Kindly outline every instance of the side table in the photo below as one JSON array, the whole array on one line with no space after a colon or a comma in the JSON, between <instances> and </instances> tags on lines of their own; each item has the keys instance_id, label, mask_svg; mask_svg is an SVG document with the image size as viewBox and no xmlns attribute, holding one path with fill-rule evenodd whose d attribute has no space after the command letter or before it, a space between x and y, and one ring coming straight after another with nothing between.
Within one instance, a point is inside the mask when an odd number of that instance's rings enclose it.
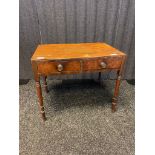
<instances>
[{"instance_id":1,"label":"side table","mask_svg":"<svg viewBox=\"0 0 155 155\"><path fill-rule=\"evenodd\" d=\"M115 70L117 73L117 77L115 86L114 95L112 99L112 112L116 111L116 108L120 82L124 65L126 58L126 54L111 46L105 43L102 43L99 42L95 43L89 43L67 44L46 44L38 45L38 46L31 59L32 67L34 74L34 78L36 83L37 95L38 95L40 112L43 120L47 120L46 119L43 102L42 92L40 82L40 78L42 75L44 83L45 91L48 92L47 84L46 80L47 76L51 75L70 74L75 74L93 72L99 72L99 80L101 76L101 72L103 72L109 70Z\"/></svg>"}]
</instances>

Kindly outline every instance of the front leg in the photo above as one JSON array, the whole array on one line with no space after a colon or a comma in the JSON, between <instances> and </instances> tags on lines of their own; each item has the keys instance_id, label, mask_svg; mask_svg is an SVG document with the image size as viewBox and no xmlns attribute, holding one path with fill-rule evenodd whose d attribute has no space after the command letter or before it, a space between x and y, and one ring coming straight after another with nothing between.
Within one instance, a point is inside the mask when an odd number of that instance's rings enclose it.
<instances>
[{"instance_id":1,"label":"front leg","mask_svg":"<svg viewBox=\"0 0 155 155\"><path fill-rule=\"evenodd\" d=\"M112 112L115 112L116 110L117 103L119 90L120 83L121 77L120 71L118 71L117 74L117 78L115 86L114 95L112 99Z\"/></svg>"},{"instance_id":2,"label":"front leg","mask_svg":"<svg viewBox=\"0 0 155 155\"><path fill-rule=\"evenodd\" d=\"M112 112L115 112L116 110L117 103L119 90L120 83L124 69L124 65L126 60L126 56L124 56L122 60L122 63L120 68L117 72L117 78L115 86L114 95L112 99Z\"/></svg>"},{"instance_id":3,"label":"front leg","mask_svg":"<svg viewBox=\"0 0 155 155\"><path fill-rule=\"evenodd\" d=\"M46 93L50 92L48 90L47 83L46 78L47 80L47 76L43 76L43 83L45 91Z\"/></svg>"},{"instance_id":4,"label":"front leg","mask_svg":"<svg viewBox=\"0 0 155 155\"><path fill-rule=\"evenodd\" d=\"M38 94L39 103L39 107L41 116L44 121L46 120L46 118L43 104L43 100L41 87L40 82L40 78L37 78L39 79L34 82L36 82L37 96Z\"/></svg>"}]
</instances>

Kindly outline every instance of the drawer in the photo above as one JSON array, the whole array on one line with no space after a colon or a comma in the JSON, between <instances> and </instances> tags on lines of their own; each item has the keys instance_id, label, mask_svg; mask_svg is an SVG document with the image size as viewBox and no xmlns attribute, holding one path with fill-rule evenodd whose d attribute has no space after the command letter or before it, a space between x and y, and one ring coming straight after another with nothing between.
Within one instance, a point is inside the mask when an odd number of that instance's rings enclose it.
<instances>
[{"instance_id":1,"label":"drawer","mask_svg":"<svg viewBox=\"0 0 155 155\"><path fill-rule=\"evenodd\" d=\"M60 61L48 62L44 61L46 62L40 62L38 65L38 73L47 75L54 74L69 73L80 72L81 68L80 61Z\"/></svg>"},{"instance_id":2,"label":"drawer","mask_svg":"<svg viewBox=\"0 0 155 155\"><path fill-rule=\"evenodd\" d=\"M116 69L121 67L122 57L106 57L102 58L94 59L84 60L83 65L83 70L85 71L94 70L109 69Z\"/></svg>"}]
</instances>

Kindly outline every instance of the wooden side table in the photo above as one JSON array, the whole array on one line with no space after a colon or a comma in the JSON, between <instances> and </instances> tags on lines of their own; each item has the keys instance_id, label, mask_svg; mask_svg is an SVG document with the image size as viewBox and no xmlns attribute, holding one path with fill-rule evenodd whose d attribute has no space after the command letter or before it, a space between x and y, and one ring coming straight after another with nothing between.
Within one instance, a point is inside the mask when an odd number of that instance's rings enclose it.
<instances>
[{"instance_id":1,"label":"wooden side table","mask_svg":"<svg viewBox=\"0 0 155 155\"><path fill-rule=\"evenodd\" d=\"M99 79L100 77L102 72L106 70L113 70L117 71L117 78L115 86L114 95L112 99L112 112L116 111L116 107L119 88L121 78L124 64L126 59L126 54L118 50L107 44L103 43L81 43L77 44L48 44L38 45L38 46L31 59L32 67L34 74L34 78L36 83L37 93L39 100L39 106L41 115L44 121L46 118L44 109L43 100L40 82L40 77L43 76L44 82L45 91L48 92L46 77L49 75L72 74L84 73L89 72L99 72Z\"/></svg>"}]
</instances>

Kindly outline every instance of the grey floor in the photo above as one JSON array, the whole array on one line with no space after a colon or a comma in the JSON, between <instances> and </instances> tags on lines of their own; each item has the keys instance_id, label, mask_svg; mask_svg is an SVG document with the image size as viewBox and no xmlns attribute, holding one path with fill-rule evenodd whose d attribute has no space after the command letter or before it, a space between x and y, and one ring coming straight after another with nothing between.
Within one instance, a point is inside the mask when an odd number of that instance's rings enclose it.
<instances>
[{"instance_id":1,"label":"grey floor","mask_svg":"<svg viewBox=\"0 0 155 155\"><path fill-rule=\"evenodd\" d=\"M19 94L20 92L20 154L23 155L90 155L134 155L134 101L135 96L134 86L129 84L125 81L122 81L120 89L120 94L118 102L118 111L114 113L111 113L111 99L113 92L114 82L113 80L103 81L102 85L89 80L81 82L70 80L66 81L56 80L49 80L48 84L50 91L47 95L43 90L44 101L47 121L43 124L38 111L38 106L35 85L34 81L30 80L28 84L20 86Z\"/></svg>"}]
</instances>

